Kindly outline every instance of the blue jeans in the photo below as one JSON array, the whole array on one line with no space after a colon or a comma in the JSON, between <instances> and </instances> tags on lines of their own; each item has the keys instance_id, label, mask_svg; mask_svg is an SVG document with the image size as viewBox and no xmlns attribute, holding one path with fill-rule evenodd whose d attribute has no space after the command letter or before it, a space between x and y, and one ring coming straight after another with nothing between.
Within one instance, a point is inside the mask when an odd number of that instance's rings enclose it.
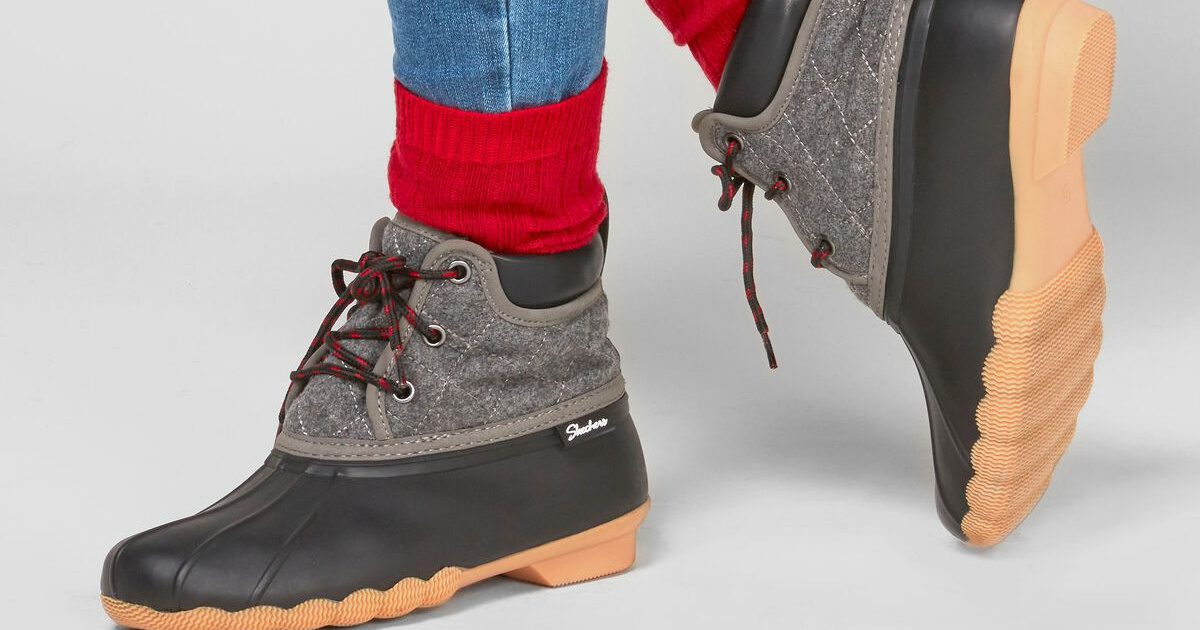
<instances>
[{"instance_id":1,"label":"blue jeans","mask_svg":"<svg viewBox=\"0 0 1200 630\"><path fill-rule=\"evenodd\" d=\"M586 89L600 73L604 48L607 0L389 0L395 44L394 69L396 79L413 93L443 105L472 111L503 112L561 101Z\"/></svg>"}]
</instances>

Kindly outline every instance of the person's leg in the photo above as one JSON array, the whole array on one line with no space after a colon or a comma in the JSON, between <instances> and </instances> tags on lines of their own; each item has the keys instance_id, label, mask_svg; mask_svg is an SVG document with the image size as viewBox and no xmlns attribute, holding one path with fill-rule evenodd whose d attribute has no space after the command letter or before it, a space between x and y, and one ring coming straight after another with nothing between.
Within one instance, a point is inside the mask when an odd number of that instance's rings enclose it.
<instances>
[{"instance_id":1,"label":"person's leg","mask_svg":"<svg viewBox=\"0 0 1200 630\"><path fill-rule=\"evenodd\" d=\"M672 34L677 45L687 45L707 77L714 86L718 84L737 30L749 0L647 0L648 5Z\"/></svg>"},{"instance_id":2,"label":"person's leg","mask_svg":"<svg viewBox=\"0 0 1200 630\"><path fill-rule=\"evenodd\" d=\"M389 0L394 25L397 129L389 170L392 202L401 213L427 225L467 237L494 251L509 253L550 253L580 247L589 241L606 215L596 164L605 80L603 65L606 0L551 2L540 0Z\"/></svg>"},{"instance_id":3,"label":"person's leg","mask_svg":"<svg viewBox=\"0 0 1200 630\"><path fill-rule=\"evenodd\" d=\"M365 253L333 262L335 299L295 372L279 416L273 453L247 483L202 513L135 535L118 544L105 561L101 586L103 606L118 624L149 630L209 630L215 626L299 630L395 617L443 602L461 587L498 575L554 587L619 573L634 564L637 530L649 507L645 464L626 396L619 355L608 338L608 305L600 281L607 245L598 228L606 213L595 165L603 91L604 0L393 0L397 39L397 130L390 168L392 197L401 214L377 221Z\"/></svg>"},{"instance_id":4,"label":"person's leg","mask_svg":"<svg viewBox=\"0 0 1200 630\"><path fill-rule=\"evenodd\" d=\"M569 3L526 0L507 2L500 0L389 0L395 44L394 69L395 79L413 93L440 104L464 110L498 113L556 103L584 91L600 74L603 63L607 0L578 0Z\"/></svg>"}]
</instances>

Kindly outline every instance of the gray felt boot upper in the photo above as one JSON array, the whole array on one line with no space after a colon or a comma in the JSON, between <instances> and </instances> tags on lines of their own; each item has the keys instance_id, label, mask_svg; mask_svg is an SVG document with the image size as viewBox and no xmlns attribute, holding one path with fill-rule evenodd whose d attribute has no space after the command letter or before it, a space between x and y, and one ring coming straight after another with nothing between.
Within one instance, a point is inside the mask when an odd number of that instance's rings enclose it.
<instances>
[{"instance_id":1,"label":"gray felt boot upper","mask_svg":"<svg viewBox=\"0 0 1200 630\"><path fill-rule=\"evenodd\" d=\"M757 117L745 118L704 111L693 121L705 149L714 159L723 159L728 138L735 136L743 147L736 161L736 171L760 187L769 187L780 174L790 182L789 190L777 198L799 236L810 251L824 238L835 247L825 266L847 282L856 295L882 316L883 289L890 236L892 136L895 90L901 50L911 0L812 0L779 90L771 105Z\"/></svg>"},{"instance_id":2,"label":"gray felt boot upper","mask_svg":"<svg viewBox=\"0 0 1200 630\"><path fill-rule=\"evenodd\" d=\"M377 223L372 249L422 262L422 269L444 269L457 260L467 263L472 271L466 282L418 281L406 296L408 303L427 322L446 329L446 341L432 348L406 324L404 349L398 361L406 379L416 390L411 402L402 402L373 386L324 375L313 377L303 388L292 387L276 448L295 454L323 458L356 459L393 458L460 449L524 435L594 411L618 400L624 393L617 352L608 339L607 302L600 284L565 305L544 309L527 309L514 305L504 294L491 255L479 246L398 217ZM399 381L398 367L384 341L356 341L346 345L365 358L379 357L374 372ZM369 305L352 314L345 325L357 328L384 325L380 305ZM320 351L312 361L335 360Z\"/></svg>"}]
</instances>

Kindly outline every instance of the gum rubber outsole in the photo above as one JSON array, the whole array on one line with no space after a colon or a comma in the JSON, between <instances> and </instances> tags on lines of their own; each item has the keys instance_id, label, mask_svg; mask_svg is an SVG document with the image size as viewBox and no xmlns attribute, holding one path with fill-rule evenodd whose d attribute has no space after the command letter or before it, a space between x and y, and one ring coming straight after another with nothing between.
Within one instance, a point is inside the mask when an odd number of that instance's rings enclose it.
<instances>
[{"instance_id":1,"label":"gum rubber outsole","mask_svg":"<svg viewBox=\"0 0 1200 630\"><path fill-rule=\"evenodd\" d=\"M290 608L259 606L233 612L207 607L175 612L164 612L105 596L101 597L104 609L116 624L142 630L313 630L321 627L358 625L372 620L400 617L416 609L434 607L446 602L461 588L492 577L503 576L548 587L563 586L620 573L633 565L636 553L636 532L650 508L648 501L634 510L598 527L472 568L445 567L428 579L405 578L386 591L362 589L341 600L312 599Z\"/></svg>"},{"instance_id":2,"label":"gum rubber outsole","mask_svg":"<svg viewBox=\"0 0 1200 630\"><path fill-rule=\"evenodd\" d=\"M1015 202L1014 222L1016 242L1011 285L995 305L992 321L995 343L981 371L985 392L975 414L980 436L970 451L974 473L966 488L968 511L960 524L969 544L981 547L995 545L1011 533L1042 498L1055 467L1074 435L1077 417L1091 390L1094 366L1103 336L1101 318L1106 296L1103 268L1103 246L1088 213L1081 148L1108 117L1115 65L1116 37L1112 16L1078 0L1025 0L1018 22L1012 62L1010 130Z\"/></svg>"}]
</instances>

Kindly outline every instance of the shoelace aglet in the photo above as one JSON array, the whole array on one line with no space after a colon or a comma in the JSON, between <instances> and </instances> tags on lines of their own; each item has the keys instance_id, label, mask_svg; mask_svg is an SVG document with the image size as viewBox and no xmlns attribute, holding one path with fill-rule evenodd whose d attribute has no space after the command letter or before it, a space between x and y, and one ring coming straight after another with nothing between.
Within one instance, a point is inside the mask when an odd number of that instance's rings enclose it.
<instances>
[{"instance_id":1,"label":"shoelace aglet","mask_svg":"<svg viewBox=\"0 0 1200 630\"><path fill-rule=\"evenodd\" d=\"M769 368L773 370L778 369L778 365L772 343L770 339L768 331L762 330L760 333L764 346L768 360Z\"/></svg>"}]
</instances>

